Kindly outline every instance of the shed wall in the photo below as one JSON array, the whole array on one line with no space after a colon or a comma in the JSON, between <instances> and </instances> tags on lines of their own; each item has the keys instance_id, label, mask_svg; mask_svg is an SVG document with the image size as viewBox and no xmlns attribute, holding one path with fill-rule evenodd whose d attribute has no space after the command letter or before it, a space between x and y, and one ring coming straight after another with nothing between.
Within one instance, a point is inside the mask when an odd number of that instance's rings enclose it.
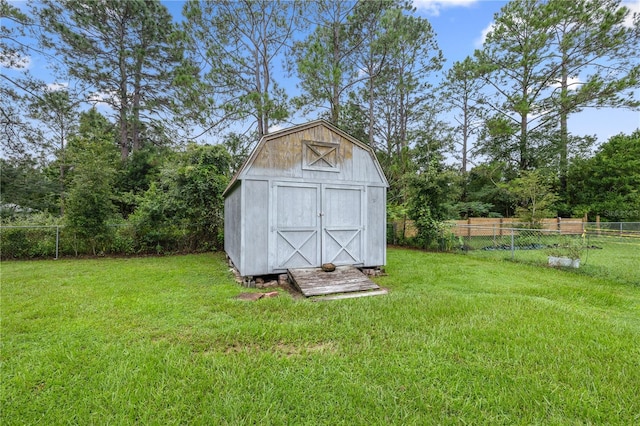
<instances>
[{"instance_id":1,"label":"shed wall","mask_svg":"<svg viewBox=\"0 0 640 426\"><path fill-rule=\"evenodd\" d=\"M242 215L241 206L242 196L241 198L242 189L242 185L237 185L233 191L226 196L224 206L224 227L225 231L224 243L225 251L237 268L241 269L241 242L242 230L241 223Z\"/></svg>"},{"instance_id":2,"label":"shed wall","mask_svg":"<svg viewBox=\"0 0 640 426\"><path fill-rule=\"evenodd\" d=\"M386 188L382 187L369 187L367 190L367 206L366 231L366 253L365 266L378 266L386 264Z\"/></svg>"},{"instance_id":3,"label":"shed wall","mask_svg":"<svg viewBox=\"0 0 640 426\"><path fill-rule=\"evenodd\" d=\"M270 219L269 210L269 182L265 180L243 180L244 192L243 243L244 250L243 255L243 266L241 273L246 276L253 275L261 275L271 272L268 264Z\"/></svg>"}]
</instances>

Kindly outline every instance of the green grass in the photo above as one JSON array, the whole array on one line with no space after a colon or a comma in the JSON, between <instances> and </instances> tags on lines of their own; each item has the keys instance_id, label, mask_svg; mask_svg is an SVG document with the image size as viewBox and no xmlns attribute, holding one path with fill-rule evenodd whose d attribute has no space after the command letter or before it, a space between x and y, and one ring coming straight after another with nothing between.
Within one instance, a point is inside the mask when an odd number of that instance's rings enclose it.
<instances>
[{"instance_id":1,"label":"green grass","mask_svg":"<svg viewBox=\"0 0 640 426\"><path fill-rule=\"evenodd\" d=\"M2 424L345 424L638 424L640 420L640 286L530 265L453 255L394 249L389 250L388 276L376 280L391 291L387 296L316 303L282 294L277 298L245 302L233 298L244 290L232 281L221 255L199 255L156 258L3 262L1 297L2 336L0 401Z\"/></svg>"},{"instance_id":2,"label":"green grass","mask_svg":"<svg viewBox=\"0 0 640 426\"><path fill-rule=\"evenodd\" d=\"M579 243L592 248L583 251L581 257L581 265L579 269L567 272L601 278L606 278L611 280L634 285L640 285L640 241L636 238L623 238L601 237L594 235L589 235L584 241L580 236L568 237L577 239ZM471 239L470 245L474 249L467 252L470 256L489 259L508 260L512 259L512 254L510 250L483 250L482 247L489 247L493 244L491 237L477 237ZM513 260L543 266L548 265L548 259L549 251L544 249L537 249L533 250L515 250ZM532 243L547 246L557 243L566 244L568 240L549 235L538 239L533 238L527 239L523 242L516 239L515 244L523 243L525 246ZM502 238L499 243L509 248L511 238L507 236Z\"/></svg>"}]
</instances>

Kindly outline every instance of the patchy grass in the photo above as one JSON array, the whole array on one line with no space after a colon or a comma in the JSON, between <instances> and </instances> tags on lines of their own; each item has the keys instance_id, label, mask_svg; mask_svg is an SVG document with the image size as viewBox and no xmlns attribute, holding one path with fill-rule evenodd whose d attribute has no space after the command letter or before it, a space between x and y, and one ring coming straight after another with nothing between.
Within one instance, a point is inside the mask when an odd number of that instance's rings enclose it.
<instances>
[{"instance_id":1,"label":"patchy grass","mask_svg":"<svg viewBox=\"0 0 640 426\"><path fill-rule=\"evenodd\" d=\"M233 298L244 290L233 282L221 254L212 254L158 258L3 262L1 295L2 335L0 398L3 424L186 424L439 424L443 423L552 424L637 424L640 420L640 368L640 287L619 282L528 265L453 255L395 249L389 250L388 276L376 280L392 291L387 296L316 303L287 296L247 303Z\"/></svg>"}]
</instances>

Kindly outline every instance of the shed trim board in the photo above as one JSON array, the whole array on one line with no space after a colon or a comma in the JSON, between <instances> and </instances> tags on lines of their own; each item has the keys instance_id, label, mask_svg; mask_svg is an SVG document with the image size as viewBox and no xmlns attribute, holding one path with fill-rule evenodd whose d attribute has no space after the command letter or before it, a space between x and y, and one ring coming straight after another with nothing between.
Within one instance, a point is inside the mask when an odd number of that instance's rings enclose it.
<instances>
[{"instance_id":1,"label":"shed trim board","mask_svg":"<svg viewBox=\"0 0 640 426\"><path fill-rule=\"evenodd\" d=\"M256 276L285 272L289 269L318 267L323 263L361 267L383 266L386 262L386 190L388 183L371 148L336 128L323 119L264 136L230 182L223 194L225 199L225 250L242 276Z\"/></svg>"}]
</instances>

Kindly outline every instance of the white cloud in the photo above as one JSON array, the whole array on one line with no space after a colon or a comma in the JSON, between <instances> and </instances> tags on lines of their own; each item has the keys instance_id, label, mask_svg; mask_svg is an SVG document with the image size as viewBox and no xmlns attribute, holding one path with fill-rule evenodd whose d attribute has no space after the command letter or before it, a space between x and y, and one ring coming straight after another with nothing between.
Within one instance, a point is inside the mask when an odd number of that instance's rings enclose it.
<instances>
[{"instance_id":1,"label":"white cloud","mask_svg":"<svg viewBox=\"0 0 640 426\"><path fill-rule=\"evenodd\" d=\"M633 25L633 20L634 14L636 14L640 15L640 1L634 1L632 2L623 2L622 5L626 7L630 12L625 21L624 24L627 27L632 27Z\"/></svg>"},{"instance_id":2,"label":"white cloud","mask_svg":"<svg viewBox=\"0 0 640 426\"><path fill-rule=\"evenodd\" d=\"M280 124L276 125L269 126L268 133L274 133L283 129L282 125L278 125Z\"/></svg>"},{"instance_id":3,"label":"white cloud","mask_svg":"<svg viewBox=\"0 0 640 426\"><path fill-rule=\"evenodd\" d=\"M47 89L51 92L53 92L67 89L70 83L66 82L62 82L64 83L51 83L47 84Z\"/></svg>"},{"instance_id":4,"label":"white cloud","mask_svg":"<svg viewBox=\"0 0 640 426\"><path fill-rule=\"evenodd\" d=\"M118 105L116 94L115 92L110 93L100 92L91 93L87 100L90 103L97 107L106 107L111 108L113 104Z\"/></svg>"},{"instance_id":5,"label":"white cloud","mask_svg":"<svg viewBox=\"0 0 640 426\"><path fill-rule=\"evenodd\" d=\"M486 40L486 39L488 35L495 27L495 23L491 21L482 31L480 36L474 40L474 46L477 48L481 48Z\"/></svg>"},{"instance_id":6,"label":"white cloud","mask_svg":"<svg viewBox=\"0 0 640 426\"><path fill-rule=\"evenodd\" d=\"M413 5L416 9L424 11L428 14L434 16L438 16L441 9L452 7L468 7L475 3L476 3L480 0L413 0Z\"/></svg>"}]
</instances>

